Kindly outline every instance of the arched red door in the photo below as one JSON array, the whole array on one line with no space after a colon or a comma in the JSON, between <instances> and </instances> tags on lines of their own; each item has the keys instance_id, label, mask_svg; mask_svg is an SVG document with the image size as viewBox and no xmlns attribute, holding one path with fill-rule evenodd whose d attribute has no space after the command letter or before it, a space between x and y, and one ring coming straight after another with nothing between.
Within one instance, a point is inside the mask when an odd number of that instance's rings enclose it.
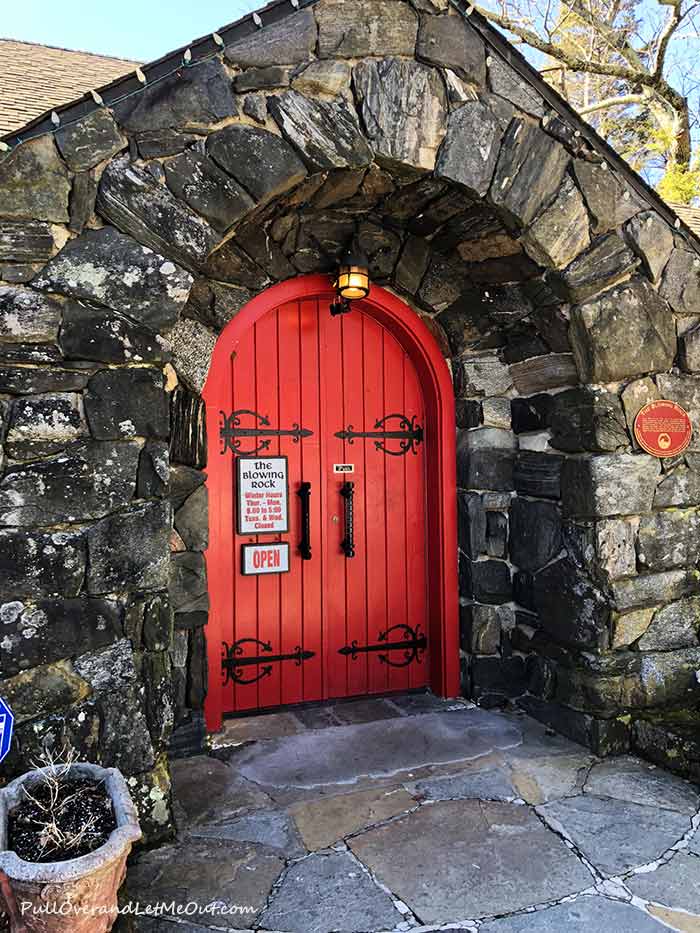
<instances>
[{"instance_id":1,"label":"arched red door","mask_svg":"<svg viewBox=\"0 0 700 933\"><path fill-rule=\"evenodd\" d=\"M374 694L431 686L439 692L457 692L456 551L433 562L431 541L441 529L454 539L454 485L439 435L450 435L454 465L454 421L449 432L451 389L446 368L428 331L406 306L378 288L349 314L334 318L329 313L331 294L327 278L308 277L270 289L245 308L219 338L205 392L209 446L210 545L207 560L212 607L207 631L209 662L208 725L215 730L224 714L330 698ZM446 592L446 576L455 584L451 600ZM445 495L450 501L452 523L446 513Z\"/></svg>"}]
</instances>

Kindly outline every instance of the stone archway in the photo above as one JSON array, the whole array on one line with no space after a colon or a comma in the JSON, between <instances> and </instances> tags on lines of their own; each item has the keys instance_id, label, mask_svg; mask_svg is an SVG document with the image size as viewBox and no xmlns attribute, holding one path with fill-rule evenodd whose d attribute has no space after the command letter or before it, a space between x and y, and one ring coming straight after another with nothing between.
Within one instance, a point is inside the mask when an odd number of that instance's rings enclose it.
<instances>
[{"instance_id":1,"label":"stone archway","mask_svg":"<svg viewBox=\"0 0 700 933\"><path fill-rule=\"evenodd\" d=\"M5 433L0 502L3 693L19 708L18 744L9 770L19 770L43 741L65 742L129 774L146 820L155 831L168 822L166 752L174 723L177 749L201 742L208 598L203 552L204 382L217 335L267 285L310 273L327 273L354 234L370 256L373 281L398 292L432 330L453 370L457 408L463 687L485 705L515 698L535 715L602 752L659 746L659 721L698 704L694 542L699 498L693 455L665 467L635 449L630 425L643 402L659 393L685 403L697 425L698 259L693 244L671 228L651 195L580 130L570 112L481 24L439 4L382 0L345 1L323 0L295 13L276 8L260 30L248 19L226 31L224 52L205 43L189 64L150 72L145 87L104 107L86 106L56 130L19 143L0 158L0 399Z\"/></svg>"}]
</instances>

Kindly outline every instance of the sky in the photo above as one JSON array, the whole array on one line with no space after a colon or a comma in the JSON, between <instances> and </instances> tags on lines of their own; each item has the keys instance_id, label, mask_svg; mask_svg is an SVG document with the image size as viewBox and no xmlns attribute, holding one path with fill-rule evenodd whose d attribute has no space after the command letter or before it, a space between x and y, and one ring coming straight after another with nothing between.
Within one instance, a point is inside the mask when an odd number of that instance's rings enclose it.
<instances>
[{"instance_id":1,"label":"sky","mask_svg":"<svg viewBox=\"0 0 700 933\"><path fill-rule=\"evenodd\" d=\"M99 3L80 0L0 0L0 36L148 62L234 21L266 4L266 0L204 0L198 3L191 0L114 0Z\"/></svg>"}]
</instances>

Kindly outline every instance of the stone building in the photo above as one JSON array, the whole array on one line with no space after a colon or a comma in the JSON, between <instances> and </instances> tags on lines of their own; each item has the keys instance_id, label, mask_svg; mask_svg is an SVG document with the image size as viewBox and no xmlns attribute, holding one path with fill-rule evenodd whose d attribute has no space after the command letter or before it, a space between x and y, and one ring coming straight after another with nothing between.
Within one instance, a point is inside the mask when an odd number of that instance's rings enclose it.
<instances>
[{"instance_id":1,"label":"stone building","mask_svg":"<svg viewBox=\"0 0 700 933\"><path fill-rule=\"evenodd\" d=\"M125 771L153 838L170 823L167 755L196 751L225 714L340 696L426 687L450 696L460 690L486 706L514 701L535 717L605 756L629 749L700 777L700 584L697 546L700 500L700 240L487 23L464 4L441 0L283 0L5 135L0 160L0 688L19 720L3 779L23 770L47 742ZM243 456L286 459L286 532L256 535L242 522L238 460ZM661 397L688 410L696 431L685 454L662 461L637 448L632 424L643 404ZM370 297L336 318L329 313L338 261L354 242L369 256ZM266 543L249 560L289 560L289 574L246 575L241 544ZM311 482L306 541L302 487Z\"/></svg>"}]
</instances>

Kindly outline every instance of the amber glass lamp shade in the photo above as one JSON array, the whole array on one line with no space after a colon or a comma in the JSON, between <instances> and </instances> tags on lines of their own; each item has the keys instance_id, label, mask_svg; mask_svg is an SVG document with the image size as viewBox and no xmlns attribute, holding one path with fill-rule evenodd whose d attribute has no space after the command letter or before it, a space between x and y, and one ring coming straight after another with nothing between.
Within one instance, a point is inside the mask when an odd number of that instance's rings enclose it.
<instances>
[{"instance_id":1,"label":"amber glass lamp shade","mask_svg":"<svg viewBox=\"0 0 700 933\"><path fill-rule=\"evenodd\" d=\"M370 290L368 263L367 258L358 250L354 250L341 260L336 285L338 295L345 300L351 301L366 298Z\"/></svg>"}]
</instances>

